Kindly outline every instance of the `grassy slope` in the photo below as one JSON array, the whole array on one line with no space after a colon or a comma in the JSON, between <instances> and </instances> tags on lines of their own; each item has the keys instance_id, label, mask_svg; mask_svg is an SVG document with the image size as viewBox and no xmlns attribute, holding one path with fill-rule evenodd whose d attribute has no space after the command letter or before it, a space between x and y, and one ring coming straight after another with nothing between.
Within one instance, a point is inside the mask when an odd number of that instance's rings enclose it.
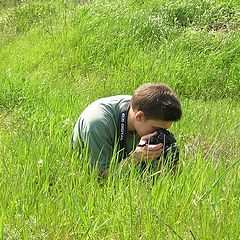
<instances>
[{"instance_id":1,"label":"grassy slope","mask_svg":"<svg viewBox=\"0 0 240 240\"><path fill-rule=\"evenodd\" d=\"M239 122L240 110L238 105L240 88L239 79L239 60L240 55L239 26L239 1L187 1L131 1L99 1L83 5L66 4L29 1L17 8L5 8L1 10L0 21L1 36L0 41L0 102L1 116L0 141L1 177L0 181L2 222L1 229L5 238L69 239L83 237L113 239L139 238L150 239L156 236L174 239L178 235L185 239L199 238L204 239L237 239L239 235L239 181L238 164L230 167L240 157L239 148ZM173 179L166 172L151 189L148 182L138 180L134 174L127 180L110 178L104 186L99 186L95 180L79 169L79 164L69 150L68 142L73 124L81 110L94 99L113 94L125 93L130 94L141 82L162 81L174 87L182 99L184 112L183 120L172 127L182 149L182 158L187 162L182 174Z\"/></svg>"}]
</instances>

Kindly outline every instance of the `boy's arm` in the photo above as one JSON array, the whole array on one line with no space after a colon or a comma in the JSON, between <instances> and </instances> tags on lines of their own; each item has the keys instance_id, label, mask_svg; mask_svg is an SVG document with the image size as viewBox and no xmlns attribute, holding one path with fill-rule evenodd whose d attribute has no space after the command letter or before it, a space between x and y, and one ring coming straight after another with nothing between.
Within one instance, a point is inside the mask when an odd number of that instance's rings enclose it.
<instances>
[{"instance_id":1,"label":"boy's arm","mask_svg":"<svg viewBox=\"0 0 240 240\"><path fill-rule=\"evenodd\" d=\"M124 159L120 162L118 163L118 167L121 171L123 170L124 172L130 170L132 165L136 166L141 161L142 157L142 153L141 151L135 152L137 151L133 151L128 157ZM100 171L98 177L100 178L104 178L108 177L109 171L109 169L108 168L103 171Z\"/></svg>"},{"instance_id":2,"label":"boy's arm","mask_svg":"<svg viewBox=\"0 0 240 240\"><path fill-rule=\"evenodd\" d=\"M87 147L88 157L89 159L92 167L97 167L101 173L104 169L105 169L109 167L110 161L112 157L113 149L113 147L110 141L106 135L101 135L97 132L92 131L88 133Z\"/></svg>"},{"instance_id":3,"label":"boy's arm","mask_svg":"<svg viewBox=\"0 0 240 240\"><path fill-rule=\"evenodd\" d=\"M137 146L135 150L131 153L130 153L128 157L122 160L118 165L120 171L127 171L131 169L131 166L135 166L139 164L142 161L148 162L153 160L160 156L160 155L162 151L162 144L160 143L161 144L151 145L141 146ZM104 170L99 173L99 178L106 178L108 175L109 170L107 169Z\"/></svg>"}]
</instances>

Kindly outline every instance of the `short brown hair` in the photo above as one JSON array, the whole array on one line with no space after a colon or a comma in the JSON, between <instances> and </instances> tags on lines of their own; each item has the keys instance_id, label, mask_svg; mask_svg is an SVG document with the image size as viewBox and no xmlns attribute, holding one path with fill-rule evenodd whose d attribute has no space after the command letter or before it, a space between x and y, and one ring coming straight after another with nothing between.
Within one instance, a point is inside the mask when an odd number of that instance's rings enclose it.
<instances>
[{"instance_id":1,"label":"short brown hair","mask_svg":"<svg viewBox=\"0 0 240 240\"><path fill-rule=\"evenodd\" d=\"M144 84L135 90L131 100L131 105L133 109L137 109L139 111L143 111L146 119L159 120L172 121L176 121L181 119L182 113L180 101L176 95L175 91L167 85L163 83L148 83Z\"/></svg>"}]
</instances>

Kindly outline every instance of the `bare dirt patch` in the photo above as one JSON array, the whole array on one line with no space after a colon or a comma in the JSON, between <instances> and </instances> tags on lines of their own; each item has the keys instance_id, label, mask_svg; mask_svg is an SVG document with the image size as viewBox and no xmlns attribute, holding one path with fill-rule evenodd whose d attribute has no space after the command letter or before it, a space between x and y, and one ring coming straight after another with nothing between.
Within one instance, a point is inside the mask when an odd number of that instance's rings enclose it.
<instances>
[{"instance_id":1,"label":"bare dirt patch","mask_svg":"<svg viewBox=\"0 0 240 240\"><path fill-rule=\"evenodd\" d=\"M206 29L211 32L216 32L220 31L228 33L234 31L235 31L239 28L239 24L236 22L225 23L223 22L219 22L217 23L211 23L206 26Z\"/></svg>"}]
</instances>

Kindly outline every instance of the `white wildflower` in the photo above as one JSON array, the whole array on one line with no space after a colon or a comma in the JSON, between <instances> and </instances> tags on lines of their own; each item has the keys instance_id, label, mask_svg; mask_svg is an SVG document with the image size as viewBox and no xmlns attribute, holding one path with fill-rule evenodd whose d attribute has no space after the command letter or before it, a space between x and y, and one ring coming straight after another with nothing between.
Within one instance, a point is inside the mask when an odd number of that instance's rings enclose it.
<instances>
[{"instance_id":1,"label":"white wildflower","mask_svg":"<svg viewBox=\"0 0 240 240\"><path fill-rule=\"evenodd\" d=\"M42 165L43 164L43 160L41 159L39 159L38 162L39 165Z\"/></svg>"}]
</instances>

